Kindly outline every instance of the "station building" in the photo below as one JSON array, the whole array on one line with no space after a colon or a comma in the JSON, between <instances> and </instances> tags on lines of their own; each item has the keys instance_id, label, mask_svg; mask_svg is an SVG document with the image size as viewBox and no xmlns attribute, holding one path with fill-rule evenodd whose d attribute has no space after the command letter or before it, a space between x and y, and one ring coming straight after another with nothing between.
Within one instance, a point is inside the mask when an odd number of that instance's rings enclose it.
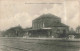
<instances>
[{"instance_id":1,"label":"station building","mask_svg":"<svg viewBox=\"0 0 80 51\"><path fill-rule=\"evenodd\" d=\"M61 37L65 37L69 30L69 26L66 25L61 22L61 18L52 14L44 14L40 16L32 21L32 29L29 29L28 31L28 35L31 37L53 37L57 38Z\"/></svg>"}]
</instances>

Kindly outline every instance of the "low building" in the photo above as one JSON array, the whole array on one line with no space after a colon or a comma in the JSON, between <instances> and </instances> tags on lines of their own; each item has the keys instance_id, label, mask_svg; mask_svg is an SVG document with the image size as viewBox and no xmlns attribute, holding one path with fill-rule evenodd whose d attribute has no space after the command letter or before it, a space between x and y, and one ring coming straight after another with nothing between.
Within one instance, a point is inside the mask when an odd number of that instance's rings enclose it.
<instances>
[{"instance_id":1,"label":"low building","mask_svg":"<svg viewBox=\"0 0 80 51\"><path fill-rule=\"evenodd\" d=\"M61 18L51 14L44 14L40 16L32 21L32 29L29 30L28 33L30 37L54 37L58 38L61 37L65 37L69 30L69 26L66 25L61 22Z\"/></svg>"}]
</instances>

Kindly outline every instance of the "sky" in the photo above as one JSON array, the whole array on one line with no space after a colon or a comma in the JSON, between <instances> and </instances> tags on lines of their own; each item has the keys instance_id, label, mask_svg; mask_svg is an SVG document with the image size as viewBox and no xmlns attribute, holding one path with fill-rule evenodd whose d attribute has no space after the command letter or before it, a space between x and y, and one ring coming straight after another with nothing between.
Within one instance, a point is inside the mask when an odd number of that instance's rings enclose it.
<instances>
[{"instance_id":1,"label":"sky","mask_svg":"<svg viewBox=\"0 0 80 51\"><path fill-rule=\"evenodd\" d=\"M79 16L80 12L79 14L80 10L79 11L80 6L79 8L80 3L79 5L80 1L78 0L0 0L0 30L6 30L12 27L14 27L20 25L24 28L31 27L32 25L32 20L33 20L43 14L45 14L50 13L59 17L62 19L62 23L63 23L75 29L79 24L80 26L80 14Z\"/></svg>"}]
</instances>

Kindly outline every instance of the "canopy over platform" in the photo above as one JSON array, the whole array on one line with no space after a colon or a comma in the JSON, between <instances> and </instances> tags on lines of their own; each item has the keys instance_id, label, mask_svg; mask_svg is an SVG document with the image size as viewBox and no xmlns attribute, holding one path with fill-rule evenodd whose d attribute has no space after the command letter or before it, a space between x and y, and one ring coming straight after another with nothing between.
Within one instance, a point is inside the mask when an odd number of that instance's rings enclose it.
<instances>
[{"instance_id":1,"label":"canopy over platform","mask_svg":"<svg viewBox=\"0 0 80 51\"><path fill-rule=\"evenodd\" d=\"M35 31L33 30L51 30L53 28L43 28L39 29L29 29L29 31L31 30Z\"/></svg>"}]
</instances>

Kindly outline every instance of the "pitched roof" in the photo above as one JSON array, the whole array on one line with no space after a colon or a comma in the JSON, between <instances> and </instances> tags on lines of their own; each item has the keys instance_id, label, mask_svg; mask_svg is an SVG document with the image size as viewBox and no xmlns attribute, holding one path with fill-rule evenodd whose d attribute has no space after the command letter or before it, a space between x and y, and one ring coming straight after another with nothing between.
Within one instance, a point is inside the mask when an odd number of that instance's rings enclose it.
<instances>
[{"instance_id":1,"label":"pitched roof","mask_svg":"<svg viewBox=\"0 0 80 51\"><path fill-rule=\"evenodd\" d=\"M44 19L45 17L45 19L50 18L55 19L59 19L61 18L57 16L49 13L48 14L44 14L35 19L36 20L40 19Z\"/></svg>"},{"instance_id":2,"label":"pitched roof","mask_svg":"<svg viewBox=\"0 0 80 51\"><path fill-rule=\"evenodd\" d=\"M53 27L69 27L69 26L59 22L58 23L54 23L48 26Z\"/></svg>"}]
</instances>

